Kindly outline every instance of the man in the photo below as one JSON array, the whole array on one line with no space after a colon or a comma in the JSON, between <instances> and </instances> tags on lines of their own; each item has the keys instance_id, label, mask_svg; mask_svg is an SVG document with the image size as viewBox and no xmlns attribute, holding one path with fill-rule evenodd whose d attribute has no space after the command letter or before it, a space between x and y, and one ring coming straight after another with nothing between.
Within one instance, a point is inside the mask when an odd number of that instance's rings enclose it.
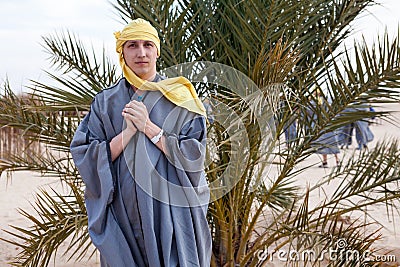
<instances>
[{"instance_id":1,"label":"man","mask_svg":"<svg viewBox=\"0 0 400 267\"><path fill-rule=\"evenodd\" d=\"M130 23L120 32L115 33L117 50L124 77L113 86L103 90L96 95L91 105L91 110L78 127L71 144L71 152L76 165L85 183L85 200L88 216L89 233L93 243L100 250L101 266L209 266L211 254L211 238L206 218L209 193L205 178L204 167L206 131L205 124L205 111L191 83L183 77L164 79L156 72L156 62L160 54L160 42L157 32L150 23L142 19L136 19Z\"/></svg>"}]
</instances>

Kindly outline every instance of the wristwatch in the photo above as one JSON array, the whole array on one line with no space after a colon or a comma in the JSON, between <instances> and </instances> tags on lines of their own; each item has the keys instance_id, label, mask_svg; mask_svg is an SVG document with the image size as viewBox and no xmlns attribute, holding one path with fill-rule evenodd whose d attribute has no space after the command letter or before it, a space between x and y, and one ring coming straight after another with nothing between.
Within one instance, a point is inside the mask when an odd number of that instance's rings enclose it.
<instances>
[{"instance_id":1,"label":"wristwatch","mask_svg":"<svg viewBox=\"0 0 400 267\"><path fill-rule=\"evenodd\" d=\"M159 133L150 139L153 144L157 144L161 138L164 132L162 128Z\"/></svg>"}]
</instances>

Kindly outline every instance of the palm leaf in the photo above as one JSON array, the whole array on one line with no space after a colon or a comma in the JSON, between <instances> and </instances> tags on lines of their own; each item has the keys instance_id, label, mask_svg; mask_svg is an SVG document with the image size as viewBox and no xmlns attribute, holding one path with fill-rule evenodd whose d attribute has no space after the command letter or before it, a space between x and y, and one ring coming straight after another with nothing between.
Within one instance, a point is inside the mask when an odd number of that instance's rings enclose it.
<instances>
[{"instance_id":1,"label":"palm leaf","mask_svg":"<svg viewBox=\"0 0 400 267\"><path fill-rule=\"evenodd\" d=\"M38 195L34 207L37 214L35 215L28 211L20 210L20 213L34 224L34 228L26 229L14 226L13 229L17 231L5 231L19 240L17 241L3 240L23 249L20 252L11 264L21 266L47 266L52 258L53 253L56 253L64 243L69 244L63 254L69 255L69 260L74 258L78 261L84 259L86 256L93 257L94 249L91 245L87 229L87 219L83 196L81 189L73 184L69 183L68 186L71 191L65 196L52 189L52 195L43 189Z\"/></svg>"}]
</instances>

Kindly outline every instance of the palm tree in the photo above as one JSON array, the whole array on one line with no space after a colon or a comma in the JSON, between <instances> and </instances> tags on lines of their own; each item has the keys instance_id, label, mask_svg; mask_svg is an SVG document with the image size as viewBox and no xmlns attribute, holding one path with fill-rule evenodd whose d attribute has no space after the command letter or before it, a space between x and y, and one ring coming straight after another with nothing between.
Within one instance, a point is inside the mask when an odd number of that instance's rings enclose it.
<instances>
[{"instance_id":1,"label":"palm tree","mask_svg":"<svg viewBox=\"0 0 400 267\"><path fill-rule=\"evenodd\" d=\"M328 249L338 250L342 248L362 254L373 250L380 231L366 234L366 229L374 229L368 220L356 220L350 224L344 224L343 217L363 211L372 205L382 204L397 209L399 197L399 145L397 140L388 140L352 158L311 186L300 187L295 181L315 164L307 162L318 146L318 138L349 123L374 116L390 119L390 112L344 112L348 106L357 107L398 101L399 93L396 89L399 83L400 59L398 37L391 40L386 33L377 44L370 47L363 42L354 44L353 51L342 47L343 41L351 35L350 23L375 1L369 0L299 0L200 1L196 0L176 1L115 0L113 4L123 22L139 17L149 20L159 31L163 45L158 67L164 69L190 61L217 63L234 69L248 78L257 88L258 94L240 95L234 86L248 88L249 83L229 84L224 87L217 83L211 85L195 84L200 95L234 111L237 117L227 122L228 115L218 109L214 122L209 125L210 148L207 175L215 197L209 206L208 218L213 240L212 266L259 266L273 260L273 255L266 250L292 249L307 256L304 264L330 266L356 266L360 261L338 253L338 257L322 264L318 257ZM60 76L48 73L59 86L33 82L31 98L21 103L6 83L0 104L0 120L2 125L22 129L27 137L46 145L45 155L33 155L28 159L12 155L0 161L0 171L31 170L58 177L70 187L70 193L66 195L43 191L35 204L37 214L21 213L33 223L31 228L26 229L15 226L10 234L18 238L19 242L8 241L22 249L13 264L27 266L45 266L63 242L68 242L67 250L72 259L80 261L87 253L93 253L86 227L87 222L83 196L84 187L69 154L69 144L79 121L88 109L93 95L117 80L116 68L104 53L99 59L94 51L89 53L73 34L67 33L44 38L44 45L52 56L51 63L64 74ZM286 146L280 139L285 129L295 119L299 127L290 146ZM317 203L309 201L312 195L329 183L337 185L334 192ZM323 100L330 101L330 105L315 105L317 91ZM267 175L267 169L273 164L275 176ZM211 77L227 75L214 69ZM222 194L218 188L226 186L230 188ZM220 180L229 170L228 179ZM310 255L310 248L320 253ZM306 116L311 111L315 117ZM54 151L61 154L55 158Z\"/></svg>"}]
</instances>

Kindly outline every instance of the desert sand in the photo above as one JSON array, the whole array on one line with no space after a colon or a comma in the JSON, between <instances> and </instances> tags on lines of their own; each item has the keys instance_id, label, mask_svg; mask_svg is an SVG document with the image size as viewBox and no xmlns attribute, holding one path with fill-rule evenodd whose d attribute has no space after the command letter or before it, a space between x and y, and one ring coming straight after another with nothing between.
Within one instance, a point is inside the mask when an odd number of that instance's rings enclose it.
<instances>
[{"instance_id":1,"label":"desert sand","mask_svg":"<svg viewBox=\"0 0 400 267\"><path fill-rule=\"evenodd\" d=\"M59 190L63 190L56 178L43 178L32 172L17 172L9 180L4 173L0 178L0 229L5 230L11 230L10 225L27 227L27 223L26 219L18 213L18 209L34 211L30 203L34 201L34 194L41 188L47 188L50 186ZM386 262L380 266L400 266L400 218L399 214L395 212L393 216L388 216L386 209L382 206L369 207L367 211L368 215L377 220L384 227L381 232L383 237L376 245L384 250L389 254L395 256L397 262ZM378 142L390 138L398 138L400 141L400 129L386 121L378 120L375 124L371 125L371 129L375 136L374 141L369 144L370 149ZM319 168L316 166L310 168L306 171L298 176L297 183L302 186L310 185L311 186L317 182L320 177L332 171L332 168ZM49 265L58 267L85 266L91 267L100 266L97 254L95 257L87 261L77 263L71 262L66 262L65 257L59 256ZM13 245L0 240L0 267L9 266L7 262L15 255L19 252ZM324 192L313 193L310 198L310 203L317 203L324 194L328 194L335 189L335 184L333 183L324 188ZM400 122L400 104L390 104L383 107L377 107L377 110L396 110L393 120ZM340 158L344 160L356 153L354 141L353 146L341 152ZM321 160L317 155L312 155L304 164L317 163ZM10 235L3 231L0 231L0 238L13 239ZM266 266L282 266L282 264L276 262L267 264ZM328 161L331 166L334 165L334 158L329 158Z\"/></svg>"},{"instance_id":2,"label":"desert sand","mask_svg":"<svg viewBox=\"0 0 400 267\"><path fill-rule=\"evenodd\" d=\"M35 193L38 193L41 188L45 189L54 188L59 192L63 192L63 188L56 178L39 177L36 173L28 172L16 172L11 179L7 179L5 174L1 175L0 184L0 238L4 238L10 240L18 240L4 231L5 230L11 231L13 229L9 225L27 227L29 226L28 221L17 211L20 209L27 211L32 211L32 214L35 214L31 205L35 200ZM65 257L60 255L48 266L65 267L71 267L75 266L90 267L100 266L98 256L78 263L72 262L68 262ZM10 266L8 263L12 257L18 254L19 250L13 245L0 240L0 267L6 266Z\"/></svg>"}]
</instances>

